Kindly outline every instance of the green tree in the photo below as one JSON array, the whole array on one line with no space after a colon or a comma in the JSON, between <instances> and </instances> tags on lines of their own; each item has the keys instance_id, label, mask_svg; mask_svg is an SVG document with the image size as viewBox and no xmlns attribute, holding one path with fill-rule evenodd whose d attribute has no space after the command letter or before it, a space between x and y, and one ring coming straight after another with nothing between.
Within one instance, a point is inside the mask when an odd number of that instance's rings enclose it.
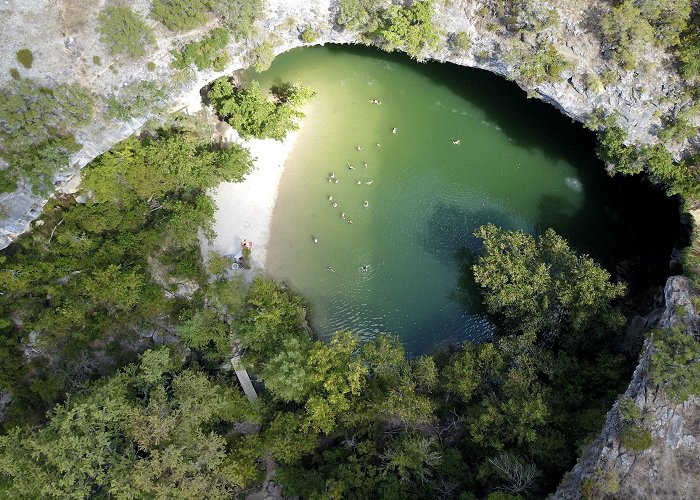
<instances>
[{"instance_id":1,"label":"green tree","mask_svg":"<svg viewBox=\"0 0 700 500\"><path fill-rule=\"evenodd\" d=\"M118 497L198 498L229 495L235 486L245 486L246 482L227 474L228 455L236 452L215 429L220 425L249 417L253 413L242 393L214 383L201 373L188 369L183 370L166 348L144 353L138 366L133 365L78 394L67 403L54 409L46 426L36 429L17 427L0 439L0 471L12 479L10 491L14 497L89 497L99 492Z\"/></svg>"},{"instance_id":2,"label":"green tree","mask_svg":"<svg viewBox=\"0 0 700 500\"><path fill-rule=\"evenodd\" d=\"M236 41L240 41L251 37L254 31L253 26L255 21L261 17L264 10L263 0L209 0L211 10L219 17L226 28L232 32Z\"/></svg>"},{"instance_id":3,"label":"green tree","mask_svg":"<svg viewBox=\"0 0 700 500\"><path fill-rule=\"evenodd\" d=\"M700 394L700 343L691 336L678 327L670 329L657 329L652 332L652 337L654 349L651 356L650 371L653 382L662 387L676 404L684 403L690 396Z\"/></svg>"},{"instance_id":4,"label":"green tree","mask_svg":"<svg viewBox=\"0 0 700 500\"><path fill-rule=\"evenodd\" d=\"M211 31L209 35L198 42L192 42L188 44L179 52L173 52L174 56L173 67L180 69L185 69L193 64L200 70L212 68L216 71L223 71L229 59L225 49L229 42L229 32L222 28L216 28Z\"/></svg>"},{"instance_id":5,"label":"green tree","mask_svg":"<svg viewBox=\"0 0 700 500\"><path fill-rule=\"evenodd\" d=\"M697 17L687 30L682 34L681 41L677 50L678 57L682 64L682 73L685 78L690 79L697 79L700 75L700 17Z\"/></svg>"},{"instance_id":6,"label":"green tree","mask_svg":"<svg viewBox=\"0 0 700 500\"><path fill-rule=\"evenodd\" d=\"M173 31L189 31L203 24L207 21L208 0L153 0L151 11L151 16L156 20L161 22L168 28Z\"/></svg>"},{"instance_id":7,"label":"green tree","mask_svg":"<svg viewBox=\"0 0 700 500\"><path fill-rule=\"evenodd\" d=\"M442 42L440 30L434 25L432 18L433 8L433 0L418 0L409 7L404 7L393 4L381 13L381 23L375 32L385 50L392 51L398 49L404 50L411 57L421 59L426 50L437 49Z\"/></svg>"},{"instance_id":8,"label":"green tree","mask_svg":"<svg viewBox=\"0 0 700 500\"><path fill-rule=\"evenodd\" d=\"M248 87L235 88L225 76L216 80L208 94L209 99L217 113L225 119L245 138L272 138L278 140L283 140L287 132L298 129L297 121L305 116L298 108L311 98L315 93L309 89L300 85L282 86L284 91L275 96L275 101L270 100L261 92L259 83L253 80Z\"/></svg>"},{"instance_id":9,"label":"green tree","mask_svg":"<svg viewBox=\"0 0 700 500\"><path fill-rule=\"evenodd\" d=\"M124 53L133 58L142 56L146 54L146 49L157 44L153 31L144 21L140 15L136 13L128 6L108 6L100 13L96 30L100 35L100 41L108 46L112 54Z\"/></svg>"},{"instance_id":10,"label":"green tree","mask_svg":"<svg viewBox=\"0 0 700 500\"><path fill-rule=\"evenodd\" d=\"M620 63L626 71L636 68L638 58L644 51L644 47L652 43L654 38L654 29L642 15L641 11L635 4L634 0L625 0L614 8L601 19L601 29L604 39L608 46L614 60Z\"/></svg>"},{"instance_id":11,"label":"green tree","mask_svg":"<svg viewBox=\"0 0 700 500\"><path fill-rule=\"evenodd\" d=\"M379 26L379 16L378 12L383 3L381 0L340 0L337 21L339 25L351 30L361 30L364 32L374 32Z\"/></svg>"},{"instance_id":12,"label":"green tree","mask_svg":"<svg viewBox=\"0 0 700 500\"><path fill-rule=\"evenodd\" d=\"M21 65L27 69L31 69L33 62L33 52L29 49L24 48L20 49L16 52L16 59Z\"/></svg>"},{"instance_id":13,"label":"green tree","mask_svg":"<svg viewBox=\"0 0 700 500\"><path fill-rule=\"evenodd\" d=\"M512 331L533 332L546 341L556 340L575 345L583 341L581 335L586 332L608 333L621 325L624 319L612 308L612 302L624 294L625 288L623 284L610 284L610 275L587 256L579 256L571 250L564 239L549 229L537 239L520 231L509 232L489 224L478 229L474 234L484 240L484 252L473 267L475 280L482 289L485 303L489 312L502 319L506 327Z\"/></svg>"}]
</instances>

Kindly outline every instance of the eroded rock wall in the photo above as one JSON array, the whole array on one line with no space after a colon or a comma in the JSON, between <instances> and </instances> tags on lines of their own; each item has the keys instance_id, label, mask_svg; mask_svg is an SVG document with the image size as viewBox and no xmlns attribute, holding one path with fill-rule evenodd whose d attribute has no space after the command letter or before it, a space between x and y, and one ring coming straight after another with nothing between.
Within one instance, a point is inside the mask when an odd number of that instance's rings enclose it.
<instances>
[{"instance_id":1,"label":"eroded rock wall","mask_svg":"<svg viewBox=\"0 0 700 500\"><path fill-rule=\"evenodd\" d=\"M653 338L645 342L639 363L624 396L631 398L643 414L642 425L651 432L653 443L651 447L641 452L629 451L620 442L619 435L622 425L619 401L615 404L608 414L605 425L599 437L584 453L574 468L563 480L554 498L561 500L573 500L581 498L584 481L588 478L600 484L610 481L619 489L614 498L654 499L667 498L692 499L700 498L700 480L697 475L700 468L700 396L691 397L685 403L677 404L671 401L665 392L655 385L649 375L650 359L655 349ZM700 313L693 304L692 297L695 292L689 279L679 276L668 278L665 288L665 307L657 326L663 328L671 328L679 324L684 332L700 340ZM603 489L593 489L592 497L604 498Z\"/></svg>"},{"instance_id":2,"label":"eroded rock wall","mask_svg":"<svg viewBox=\"0 0 700 500\"><path fill-rule=\"evenodd\" d=\"M462 55L452 52L446 44L438 50L426 51L422 57L485 69L518 81L528 94L550 103L575 120L584 122L595 108L618 112L631 141L655 142L662 115L671 109L681 88L668 54L649 50L635 72L618 72L619 81L597 89L589 88L588 75L617 71L615 66L603 59L597 27L601 12L610 7L608 3L596 0L540 0L538 8L555 8L561 22L540 32L510 31L486 14L488 0L455 0L447 2L435 1L436 21L447 37L454 33L466 32L471 40L471 49ZM153 80L168 85L173 109L181 109L198 97L199 89L213 79L248 65L247 53L272 33L278 38L277 54L301 45L300 34L304 27L313 26L319 34L317 43L357 43L359 34L340 30L335 24L338 0L265 0L265 13L257 24L258 34L252 39L230 44L231 63L223 72L194 72L187 81L177 83L170 65L172 49L199 38L219 23L213 16L207 25L183 34L174 33L149 18L158 38L158 47L142 58L135 60L109 54L95 31L99 12L109 1L84 2L80 0L6 0L0 8L2 23L0 31L0 84L8 83L10 69L18 66L14 55L19 48L32 49L35 63L29 71L20 67L22 75L45 85L78 81L100 95L107 95L134 81ZM84 148L72 157L72 166L56 178L57 191L74 191L78 185L77 172L89 161L139 129L150 116L144 116L125 123L106 120L104 109L98 109L92 124L76 134ZM517 53L543 42L551 42L573 65L573 69L564 73L562 81L531 86L519 80ZM4 248L20 234L28 229L46 200L33 195L29 186L20 186L16 193L0 194L0 248ZM131 0L130 5L135 10L147 16L150 0ZM146 64L153 61L157 69L148 72ZM100 64L92 62L96 55Z\"/></svg>"}]
</instances>

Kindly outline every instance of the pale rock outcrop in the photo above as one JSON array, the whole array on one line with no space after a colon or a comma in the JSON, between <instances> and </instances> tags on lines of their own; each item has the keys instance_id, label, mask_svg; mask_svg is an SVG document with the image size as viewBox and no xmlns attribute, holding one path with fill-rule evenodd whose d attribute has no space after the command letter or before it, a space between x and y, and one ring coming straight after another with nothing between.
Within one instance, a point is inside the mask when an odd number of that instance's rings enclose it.
<instances>
[{"instance_id":1,"label":"pale rock outcrop","mask_svg":"<svg viewBox=\"0 0 700 500\"><path fill-rule=\"evenodd\" d=\"M624 396L631 398L642 411L642 425L651 432L653 443L650 448L637 453L627 450L620 442L618 436L622 425L620 416L619 401L611 409L600 435L593 444L588 447L572 471L565 477L553 498L561 500L573 500L581 498L581 488L586 478L596 476L610 478L620 486L616 498L654 499L661 498L700 498L700 482L697 477L697 472L700 468L700 395L692 397L682 404L673 403L662 389L654 385L649 375L649 363L654 350L653 338L645 342L639 363ZM680 276L668 278L665 289L666 302L658 326L664 328L680 325L688 335L700 336L700 312L693 305L692 299L694 292L690 279Z\"/></svg>"},{"instance_id":2,"label":"pale rock outcrop","mask_svg":"<svg viewBox=\"0 0 700 500\"><path fill-rule=\"evenodd\" d=\"M109 2L82 2L75 0L5 0L1 6L3 27L0 31L0 84L8 83L10 68L18 66L13 54L20 48L30 48L34 54L34 66L28 70L21 68L21 75L47 85L77 81L101 95L107 95L132 82L146 79L169 83L173 109L182 109L198 95L199 89L215 78L246 66L247 51L273 33L280 43L275 50L277 54L302 45L300 34L304 27L311 26L319 33L317 44L358 42L358 34L340 29L334 24L338 9L338 0L265 0L263 19L257 23L258 35L255 39L231 43L229 50L232 58L224 72L196 71L188 82L174 84L170 50L198 38L218 24L214 18L205 26L186 33L174 33L149 18L158 38L158 47L137 61L109 54L95 30L99 12ZM520 82L527 93L553 105L576 121L585 122L596 107L620 114L620 123L632 142L655 143L662 115L670 110L682 87L667 54L653 49L646 51L639 70L620 73L620 80L597 91L590 89L586 82L587 75L615 69L601 57L601 45L595 27L595 14L610 5L598 0L559 0L555 3L542 0L538 8L555 8L560 17L560 23L542 33L530 35L522 41L493 20L482 17L487 0L456 0L449 2L435 2L435 20L447 37L458 32L468 33L472 43L470 52L462 55L451 52L448 46L422 54L424 58L486 69L517 81L517 57L513 56L514 46L530 47L539 39L551 41L561 53L574 63L574 70L565 72L562 82L541 84L531 88ZM74 192L78 183L74 176L90 160L138 130L149 117L140 117L125 123L108 122L102 110L98 110L93 123L76 134L83 149L73 156L71 166L55 179L57 192ZM28 186L21 186L16 192L0 194L0 248L7 247L39 215L46 200L33 195ZM129 3L137 12L148 14L150 0L134 0ZM147 61L156 63L155 72L145 71ZM684 145L677 146L676 154L681 155ZM92 62L94 55L102 61L99 65Z\"/></svg>"}]
</instances>

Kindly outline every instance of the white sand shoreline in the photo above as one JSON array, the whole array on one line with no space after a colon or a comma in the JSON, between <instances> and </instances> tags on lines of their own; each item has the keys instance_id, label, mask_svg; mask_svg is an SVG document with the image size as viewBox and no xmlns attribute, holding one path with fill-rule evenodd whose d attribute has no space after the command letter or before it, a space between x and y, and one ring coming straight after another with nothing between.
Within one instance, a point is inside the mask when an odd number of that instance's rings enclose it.
<instances>
[{"instance_id":1,"label":"white sand shoreline","mask_svg":"<svg viewBox=\"0 0 700 500\"><path fill-rule=\"evenodd\" d=\"M279 186L286 161L293 148L298 132L289 132L283 142L270 139L262 139L241 140L236 131L226 125L227 130L222 134L226 140L236 142L249 149L254 160L254 169L241 184L226 182L219 185L211 195L217 207L214 229L217 237L211 244L205 243L202 248L205 259L209 251L214 250L225 255L235 253L241 248L241 241L245 239L253 243L251 257L253 274L264 270L268 248L273 211L276 203Z\"/></svg>"}]
</instances>

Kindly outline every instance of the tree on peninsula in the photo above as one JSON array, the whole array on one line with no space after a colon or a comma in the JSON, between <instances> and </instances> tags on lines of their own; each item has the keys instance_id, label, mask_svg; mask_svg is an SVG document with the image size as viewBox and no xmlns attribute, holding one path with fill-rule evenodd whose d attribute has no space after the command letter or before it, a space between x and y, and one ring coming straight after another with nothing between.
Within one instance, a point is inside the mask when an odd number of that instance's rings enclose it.
<instances>
[{"instance_id":1,"label":"tree on peninsula","mask_svg":"<svg viewBox=\"0 0 700 500\"><path fill-rule=\"evenodd\" d=\"M216 112L241 134L242 138L270 138L282 141L288 132L298 129L297 121L305 115L298 109L315 95L314 91L299 84L275 86L272 90L274 99L271 100L261 92L259 82L253 81L246 87L235 87L227 77L221 77L214 82L208 94L209 99Z\"/></svg>"}]
</instances>

